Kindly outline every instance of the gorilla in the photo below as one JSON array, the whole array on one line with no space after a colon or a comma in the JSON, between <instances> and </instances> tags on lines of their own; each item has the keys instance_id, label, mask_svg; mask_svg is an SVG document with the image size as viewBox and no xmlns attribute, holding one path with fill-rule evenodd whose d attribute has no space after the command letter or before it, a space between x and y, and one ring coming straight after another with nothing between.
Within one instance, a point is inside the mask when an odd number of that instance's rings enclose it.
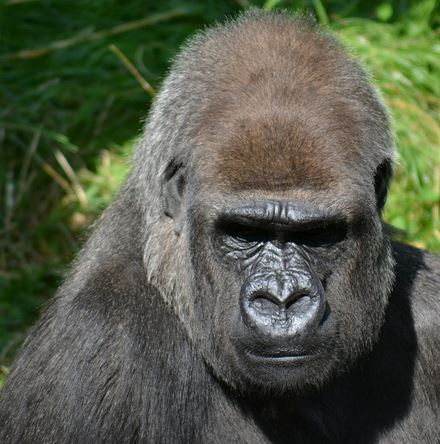
<instances>
[{"instance_id":1,"label":"gorilla","mask_svg":"<svg viewBox=\"0 0 440 444\"><path fill-rule=\"evenodd\" d=\"M155 103L134 156L131 171L118 196L100 218L65 282L26 341L3 388L0 409L1 444L78 443L439 443L440 435L440 258L394 241L381 218L393 165L393 145L387 114L367 75L333 37L306 18L251 10L235 20L200 33L178 55Z\"/></svg>"}]
</instances>

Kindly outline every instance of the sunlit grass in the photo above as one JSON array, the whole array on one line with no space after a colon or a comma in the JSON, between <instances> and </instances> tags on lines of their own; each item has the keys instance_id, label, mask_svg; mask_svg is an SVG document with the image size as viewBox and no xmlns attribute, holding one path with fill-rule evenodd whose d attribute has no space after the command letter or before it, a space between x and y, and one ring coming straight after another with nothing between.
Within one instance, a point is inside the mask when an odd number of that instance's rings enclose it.
<instances>
[{"instance_id":1,"label":"sunlit grass","mask_svg":"<svg viewBox=\"0 0 440 444\"><path fill-rule=\"evenodd\" d=\"M440 43L439 34L428 26L429 8L422 9L419 4L406 18L392 25L360 19L345 19L333 25L342 38L364 62L382 92L385 102L392 114L398 152L398 159L395 178L392 184L385 213L385 219L398 228L403 229L408 240L419 247L440 251ZM424 2L429 6L433 2Z\"/></svg>"}]
</instances>

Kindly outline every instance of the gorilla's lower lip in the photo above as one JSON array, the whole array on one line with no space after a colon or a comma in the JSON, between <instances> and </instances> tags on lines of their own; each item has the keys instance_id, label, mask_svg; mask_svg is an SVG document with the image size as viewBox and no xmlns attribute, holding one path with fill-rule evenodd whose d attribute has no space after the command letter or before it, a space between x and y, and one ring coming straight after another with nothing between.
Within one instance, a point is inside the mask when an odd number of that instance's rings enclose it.
<instances>
[{"instance_id":1,"label":"gorilla's lower lip","mask_svg":"<svg viewBox=\"0 0 440 444\"><path fill-rule=\"evenodd\" d=\"M248 357L253 361L259 363L271 363L281 365L300 363L306 362L317 358L318 354L306 354L302 355L298 354L283 354L263 355L247 352Z\"/></svg>"}]
</instances>

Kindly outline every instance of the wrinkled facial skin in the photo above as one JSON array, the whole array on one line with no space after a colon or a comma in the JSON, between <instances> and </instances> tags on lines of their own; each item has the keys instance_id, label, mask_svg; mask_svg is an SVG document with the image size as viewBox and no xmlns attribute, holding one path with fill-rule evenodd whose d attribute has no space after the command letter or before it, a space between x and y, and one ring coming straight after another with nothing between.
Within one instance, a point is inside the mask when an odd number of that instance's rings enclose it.
<instances>
[{"instance_id":1,"label":"wrinkled facial skin","mask_svg":"<svg viewBox=\"0 0 440 444\"><path fill-rule=\"evenodd\" d=\"M348 221L342 213L326 213L310 204L286 199L267 199L227 206L209 220L204 219L203 211L192 210L190 246L194 272L195 313L200 331L196 336L205 338L205 354L215 373L229 384L243 391L262 389L273 392L286 390L303 391L310 387L320 386L331 375L345 368L347 364L370 347L370 341L376 337L383 321L383 313L386 302L386 286L382 279L375 277L376 271L388 276L387 247L377 232L380 228L379 218L369 215ZM365 243L366 248L359 248L360 242Z\"/></svg>"}]
</instances>

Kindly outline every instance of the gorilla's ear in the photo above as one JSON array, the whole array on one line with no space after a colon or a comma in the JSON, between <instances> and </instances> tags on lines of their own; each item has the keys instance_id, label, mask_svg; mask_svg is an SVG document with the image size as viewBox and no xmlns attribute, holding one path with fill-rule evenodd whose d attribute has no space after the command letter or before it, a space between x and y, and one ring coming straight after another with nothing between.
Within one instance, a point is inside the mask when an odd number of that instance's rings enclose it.
<instances>
[{"instance_id":1,"label":"gorilla's ear","mask_svg":"<svg viewBox=\"0 0 440 444\"><path fill-rule=\"evenodd\" d=\"M170 162L165 171L163 177L162 190L164 210L165 215L173 219L176 234L180 234L183 224L182 204L185 188L185 178L183 164L175 162Z\"/></svg>"},{"instance_id":2,"label":"gorilla's ear","mask_svg":"<svg viewBox=\"0 0 440 444\"><path fill-rule=\"evenodd\" d=\"M392 175L392 165L391 160L387 158L388 159L383 160L381 164L377 167L374 178L375 182L375 186L376 202L378 211L381 212L383 208L386 201L388 189L389 182Z\"/></svg>"}]
</instances>

